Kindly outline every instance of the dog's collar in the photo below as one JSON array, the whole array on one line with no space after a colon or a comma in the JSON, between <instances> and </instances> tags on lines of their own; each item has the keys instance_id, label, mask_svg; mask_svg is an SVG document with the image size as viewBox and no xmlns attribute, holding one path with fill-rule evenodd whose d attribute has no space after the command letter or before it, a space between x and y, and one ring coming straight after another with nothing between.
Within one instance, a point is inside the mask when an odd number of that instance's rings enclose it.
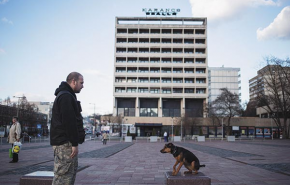
<instances>
[{"instance_id":1,"label":"dog's collar","mask_svg":"<svg viewBox=\"0 0 290 185\"><path fill-rule=\"evenodd\" d=\"M173 156L175 154L177 150L176 145L172 154Z\"/></svg>"}]
</instances>

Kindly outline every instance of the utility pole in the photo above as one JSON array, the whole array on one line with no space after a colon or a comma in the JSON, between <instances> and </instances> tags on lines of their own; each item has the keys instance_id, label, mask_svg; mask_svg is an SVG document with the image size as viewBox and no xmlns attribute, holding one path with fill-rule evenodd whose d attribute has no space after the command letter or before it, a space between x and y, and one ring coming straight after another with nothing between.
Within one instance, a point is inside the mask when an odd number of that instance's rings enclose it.
<instances>
[{"instance_id":1,"label":"utility pole","mask_svg":"<svg viewBox=\"0 0 290 185\"><path fill-rule=\"evenodd\" d=\"M90 103L88 104L93 104L94 106L94 125L95 129L93 129L93 135L95 133L96 129L97 125L96 127L95 114L95 103Z\"/></svg>"}]
</instances>

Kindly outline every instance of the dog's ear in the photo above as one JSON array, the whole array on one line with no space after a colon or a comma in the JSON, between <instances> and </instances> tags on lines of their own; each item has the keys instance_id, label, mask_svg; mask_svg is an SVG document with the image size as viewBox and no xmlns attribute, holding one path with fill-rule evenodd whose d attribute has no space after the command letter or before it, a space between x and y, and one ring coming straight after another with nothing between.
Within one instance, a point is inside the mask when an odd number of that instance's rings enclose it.
<instances>
[{"instance_id":1,"label":"dog's ear","mask_svg":"<svg viewBox=\"0 0 290 185\"><path fill-rule=\"evenodd\" d=\"M174 145L172 143L168 143L167 146L169 148L170 148Z\"/></svg>"}]
</instances>

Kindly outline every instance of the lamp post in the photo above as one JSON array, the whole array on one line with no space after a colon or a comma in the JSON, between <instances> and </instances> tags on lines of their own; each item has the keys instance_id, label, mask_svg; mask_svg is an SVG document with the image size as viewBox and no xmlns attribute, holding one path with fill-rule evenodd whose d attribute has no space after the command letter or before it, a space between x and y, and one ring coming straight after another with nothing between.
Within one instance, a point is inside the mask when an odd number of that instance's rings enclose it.
<instances>
[{"instance_id":1,"label":"lamp post","mask_svg":"<svg viewBox=\"0 0 290 185\"><path fill-rule=\"evenodd\" d=\"M224 132L223 129L223 121L224 117L222 117L222 142L223 140L224 135L223 132Z\"/></svg>"},{"instance_id":2,"label":"lamp post","mask_svg":"<svg viewBox=\"0 0 290 185\"><path fill-rule=\"evenodd\" d=\"M95 129L93 129L93 135L96 129L95 115L95 103L90 103L88 104L93 104L94 106L94 123Z\"/></svg>"},{"instance_id":3,"label":"lamp post","mask_svg":"<svg viewBox=\"0 0 290 185\"><path fill-rule=\"evenodd\" d=\"M172 119L172 136L171 140L173 143L173 116Z\"/></svg>"},{"instance_id":4,"label":"lamp post","mask_svg":"<svg viewBox=\"0 0 290 185\"><path fill-rule=\"evenodd\" d=\"M19 114L19 99L22 99L20 98L25 99L26 97L24 95L20 97L14 96L12 97L14 98L18 98L17 109L17 118Z\"/></svg>"}]
</instances>

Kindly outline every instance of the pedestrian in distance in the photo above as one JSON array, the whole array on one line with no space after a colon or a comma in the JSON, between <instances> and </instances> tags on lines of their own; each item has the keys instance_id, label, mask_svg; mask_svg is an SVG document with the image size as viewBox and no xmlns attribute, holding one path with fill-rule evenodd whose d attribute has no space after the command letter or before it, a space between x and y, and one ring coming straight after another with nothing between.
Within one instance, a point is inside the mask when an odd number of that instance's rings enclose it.
<instances>
[{"instance_id":1,"label":"pedestrian in distance","mask_svg":"<svg viewBox=\"0 0 290 185\"><path fill-rule=\"evenodd\" d=\"M19 122L18 121L18 117L16 116L15 115L12 119L12 124L10 128L8 137L7 138L8 143L12 144L12 149L14 145L14 142L18 142L20 141L21 133L21 126ZM13 160L8 163L17 163L19 159L17 153L13 153Z\"/></svg>"},{"instance_id":2,"label":"pedestrian in distance","mask_svg":"<svg viewBox=\"0 0 290 185\"><path fill-rule=\"evenodd\" d=\"M168 142L168 136L166 130L164 133L164 142Z\"/></svg>"},{"instance_id":3,"label":"pedestrian in distance","mask_svg":"<svg viewBox=\"0 0 290 185\"><path fill-rule=\"evenodd\" d=\"M80 92L83 87L84 81L83 77L80 73L76 72L71 72L67 77L66 82L63 81L55 91L55 98L52 110L52 116L50 132L50 143L53 147L54 153L54 172L53 185L73 185L75 181L78 165L78 144L83 144L85 137L85 132L83 126L83 119L81 113L82 111L81 106L79 101L77 101L76 93L80 93Z\"/></svg>"},{"instance_id":4,"label":"pedestrian in distance","mask_svg":"<svg viewBox=\"0 0 290 185\"><path fill-rule=\"evenodd\" d=\"M107 133L105 131L102 136L103 138L103 145L106 145L108 137Z\"/></svg>"}]
</instances>

